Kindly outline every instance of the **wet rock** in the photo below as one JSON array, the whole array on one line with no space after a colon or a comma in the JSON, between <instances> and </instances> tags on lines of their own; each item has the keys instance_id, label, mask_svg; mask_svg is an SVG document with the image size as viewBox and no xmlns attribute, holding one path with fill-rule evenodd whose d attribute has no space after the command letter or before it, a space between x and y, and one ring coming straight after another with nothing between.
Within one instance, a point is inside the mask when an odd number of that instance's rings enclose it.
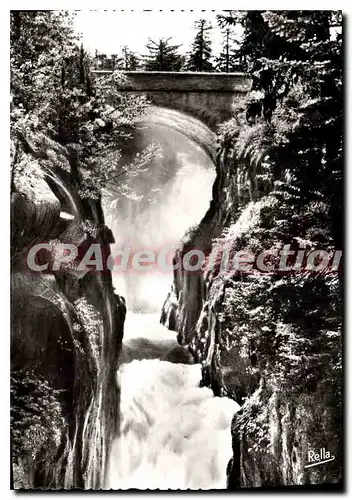
<instances>
[{"instance_id":1,"label":"wet rock","mask_svg":"<svg viewBox=\"0 0 352 500\"><path fill-rule=\"evenodd\" d=\"M194 364L194 359L193 355L189 352L189 350L182 346L176 346L170 350L163 359L172 363L193 364Z\"/></svg>"},{"instance_id":2,"label":"wet rock","mask_svg":"<svg viewBox=\"0 0 352 500\"><path fill-rule=\"evenodd\" d=\"M336 415L326 396L320 392L309 395L280 393L277 389L278 383L258 389L235 416L232 423L233 462L228 469L228 489L260 487L286 486L325 483L338 483L342 482L341 471L342 458L339 441L331 430L336 428ZM319 454L322 449L335 459L316 467L305 467L313 463L309 461L312 451Z\"/></svg>"},{"instance_id":3,"label":"wet rock","mask_svg":"<svg viewBox=\"0 0 352 500\"><path fill-rule=\"evenodd\" d=\"M112 239L108 228L95 238L83 230L85 220L93 221L97 227L105 227L100 202L81 199L72 177L58 166L43 167L34 152L22 152L16 155L18 163L12 189L12 259L11 286L12 318L11 347L11 428L14 488L91 488L98 489L103 486L108 452L118 424L118 391L115 378L122 341L126 308L123 299L114 294L110 272L78 273L74 267L64 266L58 271L31 272L27 269L26 252L34 243L51 241L89 245L94 242L103 244ZM49 261L52 256L48 254L44 257Z\"/></svg>"}]
</instances>

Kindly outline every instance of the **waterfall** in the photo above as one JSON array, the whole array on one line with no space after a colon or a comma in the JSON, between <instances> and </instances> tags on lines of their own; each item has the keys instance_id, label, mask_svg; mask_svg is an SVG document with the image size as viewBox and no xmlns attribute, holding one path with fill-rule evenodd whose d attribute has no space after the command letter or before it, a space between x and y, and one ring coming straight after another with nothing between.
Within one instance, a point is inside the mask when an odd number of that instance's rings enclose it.
<instances>
[{"instance_id":1,"label":"waterfall","mask_svg":"<svg viewBox=\"0 0 352 500\"><path fill-rule=\"evenodd\" d=\"M120 367L116 375L116 382L121 389L120 408L120 429L113 443L108 464L105 488L110 489L203 489L226 488L226 466L232 454L230 426L233 415L240 406L230 399L215 397L209 388L200 388L201 366L194 363L187 349L178 346L176 334L159 324L160 310L172 283L172 270L164 271L157 269L136 272L129 268L127 272L113 273L113 282L117 293L125 296L127 309L124 339ZM144 119L135 144L141 149L152 142L161 143L164 157L153 160L146 172L137 177L134 187L138 196L119 200L113 211L108 203L104 204L106 219L114 234L115 243L112 247L112 253L128 242L132 249L152 249L158 251L166 245L178 244L186 231L201 220L209 205L215 176L213 135L205 125L194 119L174 111L153 109Z\"/></svg>"},{"instance_id":2,"label":"waterfall","mask_svg":"<svg viewBox=\"0 0 352 500\"><path fill-rule=\"evenodd\" d=\"M157 359L135 360L121 366L118 377L121 388L121 397L120 412L121 417L120 434L113 444L108 469L106 488L119 489L222 489L226 488L226 466L232 454L230 432L230 425L232 417L239 407L235 402L226 398L214 397L212 391L206 388L198 388L201 375L200 365L175 364Z\"/></svg>"}]
</instances>

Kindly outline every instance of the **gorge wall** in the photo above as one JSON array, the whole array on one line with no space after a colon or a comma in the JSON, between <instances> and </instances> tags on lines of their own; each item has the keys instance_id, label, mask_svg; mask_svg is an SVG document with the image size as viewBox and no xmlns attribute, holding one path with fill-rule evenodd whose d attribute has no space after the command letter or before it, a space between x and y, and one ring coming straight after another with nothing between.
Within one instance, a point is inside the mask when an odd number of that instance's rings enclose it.
<instances>
[{"instance_id":1,"label":"gorge wall","mask_svg":"<svg viewBox=\"0 0 352 500\"><path fill-rule=\"evenodd\" d=\"M79 256L92 243L99 243L105 251L104 259L109 255L112 233L105 225L100 201L84 198L80 190L80 178L64 149L41 134L32 134L30 139L23 138L12 144L13 173L11 202L12 218L11 278L12 284L11 399L13 483L16 489L99 488L103 486L107 456L118 425L118 391L116 383L117 363L122 341L125 312L124 299L114 294L110 272L97 272L79 271L74 263L64 265L56 272L50 265L47 271L38 272L28 269L26 257L33 244L44 242L53 243L53 251L37 254L37 264L52 263L63 241L77 245Z\"/></svg>"},{"instance_id":2,"label":"gorge wall","mask_svg":"<svg viewBox=\"0 0 352 500\"><path fill-rule=\"evenodd\" d=\"M254 174L247 161L238 157L230 146L219 148L216 164L217 173L210 207L201 222L186 234L174 258L174 264L181 265L174 272L174 282L162 310L161 323L178 332L178 343L188 347L195 359L203 365L203 385L210 386L216 395L231 397L242 406L232 421L233 458L228 465L228 489L316 484L326 482L335 483L341 480L341 342L339 278L336 274L282 274L255 272L246 273L219 269L223 248L230 248L230 255L239 250L255 253L289 244L298 247L298 241L308 249L321 248L323 229L327 227L328 221L325 209L321 205L300 201L298 206L291 201L296 193L294 187L289 185L287 170L283 169L271 179L260 169ZM194 248L202 250L208 258L215 256L213 271L205 269L193 273L182 270L182 259L187 251ZM306 468L309 449L318 453L323 448L336 458L323 466Z\"/></svg>"}]
</instances>

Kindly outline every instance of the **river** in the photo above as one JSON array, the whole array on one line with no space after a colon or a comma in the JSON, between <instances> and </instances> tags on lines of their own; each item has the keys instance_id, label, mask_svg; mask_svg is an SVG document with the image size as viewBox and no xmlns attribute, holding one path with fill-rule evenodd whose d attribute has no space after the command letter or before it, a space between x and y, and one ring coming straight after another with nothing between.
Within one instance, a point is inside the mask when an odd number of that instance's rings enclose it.
<instances>
[{"instance_id":1,"label":"river","mask_svg":"<svg viewBox=\"0 0 352 500\"><path fill-rule=\"evenodd\" d=\"M106 489L226 489L226 466L232 454L230 426L232 417L239 407L237 403L227 398L214 397L211 389L198 387L201 377L201 366L197 364L190 365L163 361L154 357L163 357L170 348L177 343L174 337L175 333L168 330L158 323L158 316L154 314L127 314L126 337L130 335L131 341L126 340L125 345L128 349L128 359L121 366L116 378L121 388L120 415L120 434L114 441L108 466ZM139 331L144 331L144 345L135 333Z\"/></svg>"},{"instance_id":2,"label":"river","mask_svg":"<svg viewBox=\"0 0 352 500\"><path fill-rule=\"evenodd\" d=\"M120 430L113 443L109 459L105 488L110 489L226 489L226 467L232 455L230 426L233 415L239 408L238 404L227 398L214 397L212 389L200 387L201 364L184 364L184 359L173 357L171 362L164 359L169 350L177 346L176 333L168 330L159 323L161 307L172 282L172 271L134 272L130 267L127 273L112 273L115 291L126 298L127 312L120 368L116 376L116 382L121 388L120 409ZM161 143L164 155L150 165L147 172L136 178L133 195L113 205L113 209L106 203L104 209L108 225L112 228L115 240L112 251L127 243L134 249L160 249L171 242L179 242L189 227L199 222L209 206L215 174L214 163L204 149L212 134L204 125L174 112L160 111L151 114L149 126L141 132L137 141L140 148L156 141Z\"/></svg>"}]
</instances>

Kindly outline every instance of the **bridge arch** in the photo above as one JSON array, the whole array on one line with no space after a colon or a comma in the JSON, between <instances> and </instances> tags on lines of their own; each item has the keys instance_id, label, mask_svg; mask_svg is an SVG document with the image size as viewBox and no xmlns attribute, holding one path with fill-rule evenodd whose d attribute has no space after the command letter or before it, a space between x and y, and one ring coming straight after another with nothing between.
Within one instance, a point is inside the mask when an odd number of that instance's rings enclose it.
<instances>
[{"instance_id":1,"label":"bridge arch","mask_svg":"<svg viewBox=\"0 0 352 500\"><path fill-rule=\"evenodd\" d=\"M120 92L146 94L153 105L159 107L182 112L201 121L215 133L218 124L230 118L232 104L237 96L243 95L250 90L250 79L243 73L210 73L188 72L163 72L129 71L122 74L126 77L116 83ZM97 77L112 73L108 71L93 71Z\"/></svg>"}]
</instances>

